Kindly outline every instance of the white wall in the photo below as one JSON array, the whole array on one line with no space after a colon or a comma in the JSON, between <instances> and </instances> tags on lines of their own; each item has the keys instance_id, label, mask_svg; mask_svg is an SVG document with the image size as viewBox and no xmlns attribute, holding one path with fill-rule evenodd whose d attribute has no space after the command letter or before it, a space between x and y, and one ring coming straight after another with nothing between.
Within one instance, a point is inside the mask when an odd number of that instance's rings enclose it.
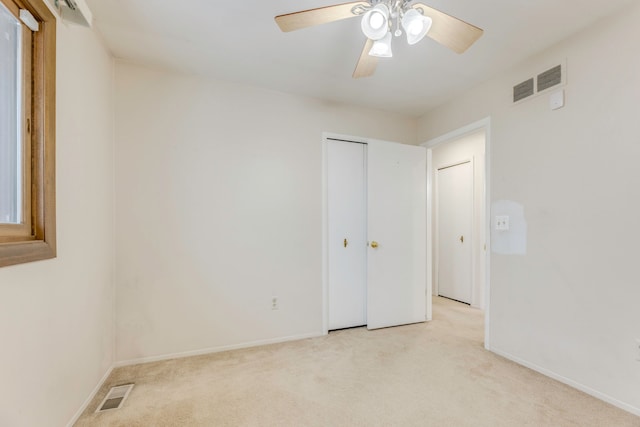
<instances>
[{"instance_id":1,"label":"white wall","mask_svg":"<svg viewBox=\"0 0 640 427\"><path fill-rule=\"evenodd\" d=\"M599 22L585 31L426 115L420 122L419 139L425 141L491 115L491 200L511 200L523 205L528 226L526 255L491 255L491 348L563 379L640 414L640 362L635 360L634 339L640 337L640 289L637 270L638 242L640 238L640 200L637 196L640 183L640 121L638 117L638 103L640 99L640 56L633 53L640 51L640 6L636 5L619 15ZM514 106L510 104L511 86L543 66L566 58L568 65L567 106L563 109L550 112L547 95Z\"/></svg>"},{"instance_id":2,"label":"white wall","mask_svg":"<svg viewBox=\"0 0 640 427\"><path fill-rule=\"evenodd\" d=\"M206 80L120 63L116 66L116 214L117 360L123 362L187 352L196 352L322 333L322 131L415 144L416 121L392 114L357 108L257 88ZM279 296L280 310L271 311L271 296Z\"/></svg>"},{"instance_id":3,"label":"white wall","mask_svg":"<svg viewBox=\"0 0 640 427\"><path fill-rule=\"evenodd\" d=\"M473 160L473 212L472 233L473 237L472 260L472 265L473 288L471 305L478 308L484 308L485 266L485 253L484 246L486 242L485 210L485 131L484 129L435 146L432 150L432 177L431 182L436 186L436 175L438 169L454 165L461 162ZM437 231L436 216L437 204L432 202L432 224L433 254L432 282L435 290L436 282L436 245L435 238ZM432 193L435 199L435 187Z\"/></svg>"},{"instance_id":4,"label":"white wall","mask_svg":"<svg viewBox=\"0 0 640 427\"><path fill-rule=\"evenodd\" d=\"M113 363L114 346L112 265L113 261L113 209L112 96L113 64L101 41L89 30L59 23L57 34L57 241L58 255L57 259L1 268L0 276L0 426L61 426L69 422Z\"/></svg>"}]
</instances>

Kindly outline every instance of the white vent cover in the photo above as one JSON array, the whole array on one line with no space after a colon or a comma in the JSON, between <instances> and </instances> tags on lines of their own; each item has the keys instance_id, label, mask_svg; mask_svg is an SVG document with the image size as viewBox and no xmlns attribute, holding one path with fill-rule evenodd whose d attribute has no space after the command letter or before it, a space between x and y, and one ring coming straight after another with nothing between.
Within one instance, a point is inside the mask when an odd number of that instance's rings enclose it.
<instances>
[{"instance_id":1,"label":"white vent cover","mask_svg":"<svg viewBox=\"0 0 640 427\"><path fill-rule=\"evenodd\" d=\"M117 386L110 389L106 396L98 407L97 412L101 412L107 410L115 409L119 409L122 405L126 399L133 388L134 384L127 384L125 385Z\"/></svg>"},{"instance_id":2,"label":"white vent cover","mask_svg":"<svg viewBox=\"0 0 640 427\"><path fill-rule=\"evenodd\" d=\"M566 62L563 61L562 63L546 68L542 71L518 83L513 86L513 103L516 104L540 94L548 92L566 84Z\"/></svg>"}]
</instances>

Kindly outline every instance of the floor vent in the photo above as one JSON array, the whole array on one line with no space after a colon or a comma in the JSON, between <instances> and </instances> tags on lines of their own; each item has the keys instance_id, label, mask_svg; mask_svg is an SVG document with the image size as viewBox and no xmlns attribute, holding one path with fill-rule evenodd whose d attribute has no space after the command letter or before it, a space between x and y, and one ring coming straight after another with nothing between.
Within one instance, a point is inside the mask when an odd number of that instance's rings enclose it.
<instances>
[{"instance_id":1,"label":"floor vent","mask_svg":"<svg viewBox=\"0 0 640 427\"><path fill-rule=\"evenodd\" d=\"M135 384L127 384L125 385L117 386L111 388L104 399L98 407L96 412L100 412L115 409L119 409L122 405L128 396L134 385Z\"/></svg>"}]
</instances>

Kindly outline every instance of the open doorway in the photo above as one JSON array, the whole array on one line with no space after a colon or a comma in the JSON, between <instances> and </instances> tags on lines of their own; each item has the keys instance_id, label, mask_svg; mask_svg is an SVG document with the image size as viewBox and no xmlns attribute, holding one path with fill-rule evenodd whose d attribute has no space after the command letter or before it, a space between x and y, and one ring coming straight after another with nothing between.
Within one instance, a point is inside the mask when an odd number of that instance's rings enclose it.
<instances>
[{"instance_id":1,"label":"open doorway","mask_svg":"<svg viewBox=\"0 0 640 427\"><path fill-rule=\"evenodd\" d=\"M440 296L455 300L485 312L485 348L489 349L490 290L489 275L489 177L490 119L485 119L422 144L428 149L427 183L428 237L428 288L434 296Z\"/></svg>"}]
</instances>

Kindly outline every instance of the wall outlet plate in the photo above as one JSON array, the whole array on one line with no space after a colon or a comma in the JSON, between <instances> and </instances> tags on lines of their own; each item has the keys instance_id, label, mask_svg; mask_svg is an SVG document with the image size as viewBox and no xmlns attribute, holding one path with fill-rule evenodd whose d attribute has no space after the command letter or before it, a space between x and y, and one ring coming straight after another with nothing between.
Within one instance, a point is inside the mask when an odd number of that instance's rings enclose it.
<instances>
[{"instance_id":1,"label":"wall outlet plate","mask_svg":"<svg viewBox=\"0 0 640 427\"><path fill-rule=\"evenodd\" d=\"M277 296L273 296L271 302L271 309L274 310L278 310L279 308L279 300Z\"/></svg>"}]
</instances>

